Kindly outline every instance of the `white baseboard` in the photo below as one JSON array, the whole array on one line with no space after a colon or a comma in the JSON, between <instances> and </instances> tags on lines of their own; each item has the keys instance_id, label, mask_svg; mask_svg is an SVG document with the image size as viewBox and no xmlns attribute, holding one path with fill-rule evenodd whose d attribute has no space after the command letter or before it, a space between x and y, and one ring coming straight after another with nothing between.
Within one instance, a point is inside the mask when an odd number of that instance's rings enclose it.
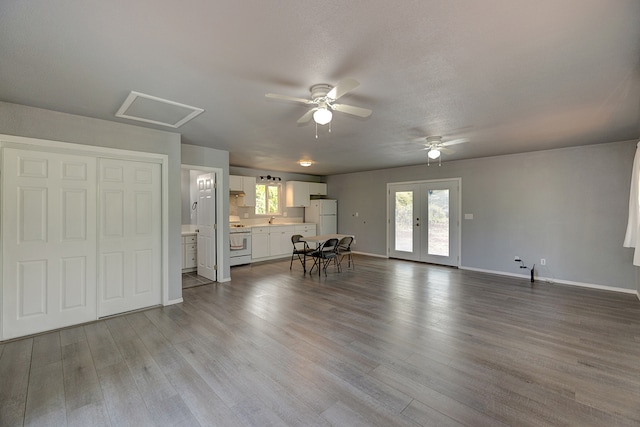
<instances>
[{"instance_id":1,"label":"white baseboard","mask_svg":"<svg viewBox=\"0 0 640 427\"><path fill-rule=\"evenodd\" d=\"M216 281L222 283L224 282L227 282L231 281L231 277L222 277L224 278L220 278Z\"/></svg>"},{"instance_id":2,"label":"white baseboard","mask_svg":"<svg viewBox=\"0 0 640 427\"><path fill-rule=\"evenodd\" d=\"M181 303L183 302L183 298L181 296L180 298L167 301L166 304L163 305L167 306Z\"/></svg>"},{"instance_id":3,"label":"white baseboard","mask_svg":"<svg viewBox=\"0 0 640 427\"><path fill-rule=\"evenodd\" d=\"M369 253L356 251L352 251L353 254L357 254L374 257L383 258L388 258L388 256L384 255Z\"/></svg>"},{"instance_id":4,"label":"white baseboard","mask_svg":"<svg viewBox=\"0 0 640 427\"><path fill-rule=\"evenodd\" d=\"M550 278L539 276L534 276L534 280L552 284L560 284L580 287L603 290L615 292L636 294L640 300L640 292L632 289L623 288L594 284ZM507 272L489 270L470 267L460 266L459 269L481 272L491 274L521 278L530 279L530 274L518 274Z\"/></svg>"}]
</instances>

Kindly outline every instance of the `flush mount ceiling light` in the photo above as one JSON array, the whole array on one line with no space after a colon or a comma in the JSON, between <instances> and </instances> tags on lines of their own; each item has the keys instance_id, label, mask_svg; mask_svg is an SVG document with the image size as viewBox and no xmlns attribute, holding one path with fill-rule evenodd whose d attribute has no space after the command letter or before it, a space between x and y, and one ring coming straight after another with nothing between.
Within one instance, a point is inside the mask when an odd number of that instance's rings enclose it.
<instances>
[{"instance_id":1,"label":"flush mount ceiling light","mask_svg":"<svg viewBox=\"0 0 640 427\"><path fill-rule=\"evenodd\" d=\"M312 165L313 163L312 161L304 160L303 160L299 162L299 165L303 167L308 167Z\"/></svg>"}]
</instances>

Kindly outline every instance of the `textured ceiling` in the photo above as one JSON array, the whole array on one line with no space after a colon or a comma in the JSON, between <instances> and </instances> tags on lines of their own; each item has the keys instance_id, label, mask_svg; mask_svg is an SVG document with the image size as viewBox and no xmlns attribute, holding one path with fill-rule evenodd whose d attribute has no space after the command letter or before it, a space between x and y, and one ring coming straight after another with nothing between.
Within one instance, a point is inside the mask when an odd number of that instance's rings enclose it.
<instances>
[{"instance_id":1,"label":"textured ceiling","mask_svg":"<svg viewBox=\"0 0 640 427\"><path fill-rule=\"evenodd\" d=\"M205 109L204 113L178 129L186 143L230 151L230 165L322 175L426 163L426 153L414 138L441 134L446 139L468 138L470 142L454 146L456 153L444 156L443 161L578 145L638 139L640 120L640 0L542 0L534 1L492 0L476 1L427 0L391 2L384 0L301 1L119 0L99 1L25 0L0 3L0 100L113 121L146 125L113 116L132 90ZM330 134L321 126L316 140L314 124L295 124L308 108L303 104L265 99L268 91L307 99L311 84L335 83L350 76L362 84L339 101L374 110L366 120L335 112ZM296 165L304 157L316 162L310 169Z\"/></svg>"}]
</instances>

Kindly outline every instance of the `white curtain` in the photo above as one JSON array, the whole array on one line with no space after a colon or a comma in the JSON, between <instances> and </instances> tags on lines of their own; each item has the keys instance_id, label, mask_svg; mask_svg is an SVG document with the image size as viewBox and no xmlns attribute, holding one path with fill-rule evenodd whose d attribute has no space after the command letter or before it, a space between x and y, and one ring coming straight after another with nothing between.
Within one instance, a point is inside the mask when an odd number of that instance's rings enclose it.
<instances>
[{"instance_id":1,"label":"white curtain","mask_svg":"<svg viewBox=\"0 0 640 427\"><path fill-rule=\"evenodd\" d=\"M636 152L633 165L631 185L629 201L629 213L627 229L623 246L635 248L633 264L640 267L640 141L637 145Z\"/></svg>"}]
</instances>

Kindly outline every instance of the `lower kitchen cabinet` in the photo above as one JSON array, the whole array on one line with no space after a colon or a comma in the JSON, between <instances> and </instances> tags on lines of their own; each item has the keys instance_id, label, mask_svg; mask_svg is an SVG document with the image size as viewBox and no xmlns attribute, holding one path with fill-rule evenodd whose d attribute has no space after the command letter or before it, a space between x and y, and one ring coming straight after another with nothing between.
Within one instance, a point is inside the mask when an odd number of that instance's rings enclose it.
<instances>
[{"instance_id":1,"label":"lower kitchen cabinet","mask_svg":"<svg viewBox=\"0 0 640 427\"><path fill-rule=\"evenodd\" d=\"M197 267L197 246L196 235L187 235L182 237L182 260L183 258L182 268L183 272L188 271L194 271Z\"/></svg>"},{"instance_id":2,"label":"lower kitchen cabinet","mask_svg":"<svg viewBox=\"0 0 640 427\"><path fill-rule=\"evenodd\" d=\"M252 227L252 260L259 260L279 258L290 255L292 250L291 238L295 230L294 226L266 226L262 227Z\"/></svg>"},{"instance_id":3,"label":"lower kitchen cabinet","mask_svg":"<svg viewBox=\"0 0 640 427\"><path fill-rule=\"evenodd\" d=\"M294 234L298 234L304 236L302 237L314 236L317 234L316 229L316 224L301 224L299 225L295 225L294 228Z\"/></svg>"},{"instance_id":4,"label":"lower kitchen cabinet","mask_svg":"<svg viewBox=\"0 0 640 427\"><path fill-rule=\"evenodd\" d=\"M291 237L294 233L294 227L290 226L286 227L273 227L271 231L269 236L270 248L270 256L279 256L290 255L292 251Z\"/></svg>"},{"instance_id":5,"label":"lower kitchen cabinet","mask_svg":"<svg viewBox=\"0 0 640 427\"><path fill-rule=\"evenodd\" d=\"M267 227L262 227L258 229L254 228L252 230L252 260L259 259L268 258L270 253L269 250L270 245L269 242L269 233Z\"/></svg>"}]
</instances>

